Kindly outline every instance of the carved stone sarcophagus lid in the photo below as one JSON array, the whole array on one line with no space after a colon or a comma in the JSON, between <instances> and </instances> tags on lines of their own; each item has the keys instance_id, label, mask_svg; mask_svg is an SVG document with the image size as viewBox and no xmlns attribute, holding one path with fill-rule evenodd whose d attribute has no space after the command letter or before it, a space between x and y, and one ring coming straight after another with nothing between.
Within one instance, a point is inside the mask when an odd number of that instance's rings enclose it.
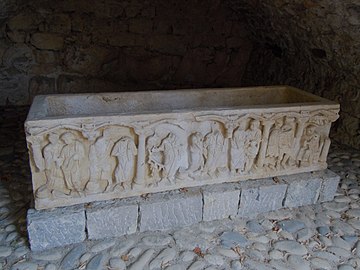
<instances>
[{"instance_id":1,"label":"carved stone sarcophagus lid","mask_svg":"<svg viewBox=\"0 0 360 270\"><path fill-rule=\"evenodd\" d=\"M271 87L206 89L88 94L73 94L36 96L25 124L36 209L42 209L108 199L120 198L186 187L245 180L325 169L327 156L330 144L329 133L331 125L338 117L339 104L289 86L275 86Z\"/></svg>"}]
</instances>

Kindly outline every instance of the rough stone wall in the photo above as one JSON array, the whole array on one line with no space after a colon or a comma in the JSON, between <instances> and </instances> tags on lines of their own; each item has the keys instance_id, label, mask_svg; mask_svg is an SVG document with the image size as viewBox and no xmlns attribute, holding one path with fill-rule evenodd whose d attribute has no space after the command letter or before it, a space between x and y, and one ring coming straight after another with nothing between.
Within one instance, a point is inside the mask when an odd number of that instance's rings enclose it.
<instances>
[{"instance_id":1,"label":"rough stone wall","mask_svg":"<svg viewBox=\"0 0 360 270\"><path fill-rule=\"evenodd\" d=\"M341 105L340 118L333 129L333 136L338 141L360 149L360 2L356 0L339 1L335 0L252 0L227 0L227 4L234 10L247 17L247 21L253 34L254 42L254 49L243 81L245 85L289 84L304 89L333 100L339 101Z\"/></svg>"},{"instance_id":2,"label":"rough stone wall","mask_svg":"<svg viewBox=\"0 0 360 270\"><path fill-rule=\"evenodd\" d=\"M179 1L175 0L133 1L99 0L66 0L62 1L36 0L27 1L21 0L11 1L1 1L0 10L0 105L9 104L28 104L34 95L48 93L91 92L119 91L137 89L161 89L223 86L237 86L241 84L241 79L252 48L245 25L242 18L220 0Z\"/></svg>"}]
</instances>

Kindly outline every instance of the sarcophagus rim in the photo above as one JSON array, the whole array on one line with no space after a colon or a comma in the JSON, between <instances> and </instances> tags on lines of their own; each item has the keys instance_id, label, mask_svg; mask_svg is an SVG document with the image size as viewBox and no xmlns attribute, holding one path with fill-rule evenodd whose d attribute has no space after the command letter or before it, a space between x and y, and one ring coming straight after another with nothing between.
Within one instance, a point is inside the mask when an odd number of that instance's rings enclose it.
<instances>
[{"instance_id":1,"label":"sarcophagus rim","mask_svg":"<svg viewBox=\"0 0 360 270\"><path fill-rule=\"evenodd\" d=\"M298 89L287 86L270 86L265 87L199 89L155 91L140 91L111 93L61 94L37 96L34 100L25 123L36 208L41 209L116 198L121 198L174 189L218 183L253 179L325 169L327 155L330 144L329 133L331 125L338 117L339 104Z\"/></svg>"}]
</instances>

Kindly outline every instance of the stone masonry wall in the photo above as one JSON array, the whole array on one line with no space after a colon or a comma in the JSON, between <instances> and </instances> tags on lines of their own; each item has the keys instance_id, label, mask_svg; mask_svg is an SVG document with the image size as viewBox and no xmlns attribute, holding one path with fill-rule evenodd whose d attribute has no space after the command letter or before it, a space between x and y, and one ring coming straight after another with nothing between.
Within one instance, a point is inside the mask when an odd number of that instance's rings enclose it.
<instances>
[{"instance_id":1,"label":"stone masonry wall","mask_svg":"<svg viewBox=\"0 0 360 270\"><path fill-rule=\"evenodd\" d=\"M157 0L153 1L79 0L52 1L48 0L18 1L2 1L0 15L0 105L11 104L17 105L30 103L33 96L38 94L53 93L119 91L137 89L162 89L225 86L239 86L252 48L245 25L241 17L219 0L195 1Z\"/></svg>"},{"instance_id":2,"label":"stone masonry wall","mask_svg":"<svg viewBox=\"0 0 360 270\"><path fill-rule=\"evenodd\" d=\"M253 33L254 49L243 81L245 85L262 85L285 84L295 86L336 101L340 102L341 106L340 118L332 129L334 139L360 149L360 29L360 2L356 0L339 1L335 0L287 0L283 1L261 0L250 1L246 0L226 0L227 4L241 15L246 16L249 27Z\"/></svg>"}]
</instances>

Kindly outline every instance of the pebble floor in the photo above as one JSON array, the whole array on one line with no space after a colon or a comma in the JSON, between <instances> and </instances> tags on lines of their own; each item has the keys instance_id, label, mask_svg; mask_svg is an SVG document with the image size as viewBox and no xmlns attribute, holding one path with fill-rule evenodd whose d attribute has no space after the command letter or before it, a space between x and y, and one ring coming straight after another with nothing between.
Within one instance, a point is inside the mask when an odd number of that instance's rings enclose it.
<instances>
[{"instance_id":1,"label":"pebble floor","mask_svg":"<svg viewBox=\"0 0 360 270\"><path fill-rule=\"evenodd\" d=\"M144 233L99 241L89 241L64 248L59 248L35 254L29 250L26 229L26 212L31 202L31 186L27 155L22 127L27 108L0 109L0 269L36 270L73 269L109 270L130 269L165 269L170 270L193 269L252 269L256 270L267 269L360 269L360 202L359 198L360 162L360 151L333 144L329 157L329 168L341 176L341 181L334 201L320 204L291 209L287 208L261 215L252 220L232 219L198 224L193 226L172 231Z\"/></svg>"}]
</instances>

